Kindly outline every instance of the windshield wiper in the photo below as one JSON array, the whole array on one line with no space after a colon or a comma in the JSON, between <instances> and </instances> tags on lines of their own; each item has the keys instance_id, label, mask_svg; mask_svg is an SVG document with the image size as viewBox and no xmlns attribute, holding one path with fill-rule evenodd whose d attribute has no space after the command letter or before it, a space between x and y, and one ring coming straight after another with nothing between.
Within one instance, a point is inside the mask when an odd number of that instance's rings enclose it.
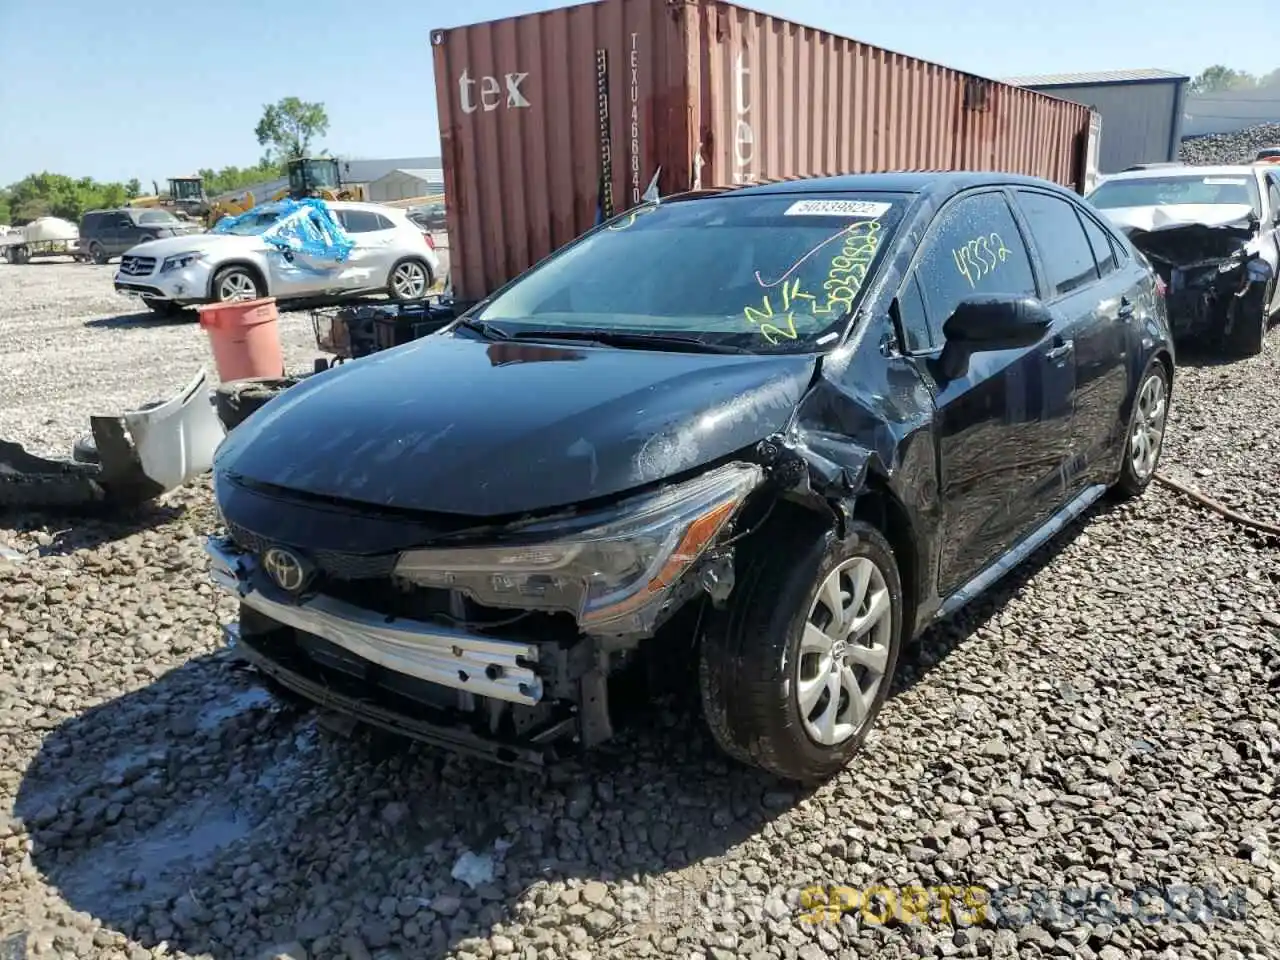
<instances>
[{"instance_id":1,"label":"windshield wiper","mask_svg":"<svg viewBox=\"0 0 1280 960\"><path fill-rule=\"evenodd\" d=\"M487 339L498 340L508 340L512 339L511 335L503 331L486 321L463 318L457 321L457 325L478 333Z\"/></svg>"},{"instance_id":2,"label":"windshield wiper","mask_svg":"<svg viewBox=\"0 0 1280 960\"><path fill-rule=\"evenodd\" d=\"M509 335L514 339L543 340L568 340L589 342L626 349L666 349L715 354L748 354L753 352L745 348L729 344L704 341L693 337L656 333L637 333L595 328L580 329L556 328L527 330L523 329Z\"/></svg>"}]
</instances>

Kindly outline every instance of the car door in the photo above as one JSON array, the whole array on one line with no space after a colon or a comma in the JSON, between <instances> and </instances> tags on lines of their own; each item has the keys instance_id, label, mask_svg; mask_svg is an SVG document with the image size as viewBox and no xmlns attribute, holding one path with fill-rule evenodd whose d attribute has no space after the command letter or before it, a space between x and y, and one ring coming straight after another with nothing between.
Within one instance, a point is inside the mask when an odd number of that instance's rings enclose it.
<instances>
[{"instance_id":1,"label":"car door","mask_svg":"<svg viewBox=\"0 0 1280 960\"><path fill-rule=\"evenodd\" d=\"M1118 259L1106 232L1088 211L1070 199L1042 190L1020 188L1015 193L1017 207L1025 220L1043 275L1045 299L1062 318L1062 341L1074 363L1075 401L1070 454L1064 478L1067 494L1075 494L1107 472L1115 464L1116 444L1124 439L1124 425L1120 417L1129 389L1129 329L1140 296L1129 273L1119 270Z\"/></svg>"},{"instance_id":2,"label":"car door","mask_svg":"<svg viewBox=\"0 0 1280 960\"><path fill-rule=\"evenodd\" d=\"M1073 411L1073 365L1056 346L1056 330L1031 347L974 353L962 375L948 378L939 362L945 342L943 326L959 302L969 297L996 294L1035 297L1038 293L1035 271L1025 240L1004 191L998 188L960 195L942 208L930 226L898 298L898 312L907 350L914 355L933 392L942 526L938 564L940 593L946 595L961 587L1032 531L1061 499L1057 485L1050 481L1068 452Z\"/></svg>"},{"instance_id":3,"label":"car door","mask_svg":"<svg viewBox=\"0 0 1280 960\"><path fill-rule=\"evenodd\" d=\"M345 262L340 262L328 257L310 255L305 252L284 249L278 244L262 240L261 254L267 266L269 288L274 296L285 298L320 296L344 290L343 275L347 267ZM294 229L293 225L281 228L288 232ZM270 229L277 228L274 223Z\"/></svg>"},{"instance_id":4,"label":"car door","mask_svg":"<svg viewBox=\"0 0 1280 960\"><path fill-rule=\"evenodd\" d=\"M391 219L374 211L347 208L339 211L339 216L346 231L355 244L349 256L341 278L344 289L351 290L372 289L385 287L395 256L395 245L398 231Z\"/></svg>"},{"instance_id":5,"label":"car door","mask_svg":"<svg viewBox=\"0 0 1280 960\"><path fill-rule=\"evenodd\" d=\"M117 212L110 215L105 224L102 243L109 255L118 256L123 254L137 243L132 221L125 213Z\"/></svg>"}]
</instances>

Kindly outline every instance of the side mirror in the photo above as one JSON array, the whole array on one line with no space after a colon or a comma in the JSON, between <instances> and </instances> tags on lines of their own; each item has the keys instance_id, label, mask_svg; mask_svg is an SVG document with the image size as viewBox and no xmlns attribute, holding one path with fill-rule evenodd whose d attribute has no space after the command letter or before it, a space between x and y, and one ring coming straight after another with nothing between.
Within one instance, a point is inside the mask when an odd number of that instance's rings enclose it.
<instances>
[{"instance_id":1,"label":"side mirror","mask_svg":"<svg viewBox=\"0 0 1280 960\"><path fill-rule=\"evenodd\" d=\"M1028 347L1038 342L1053 323L1053 315L1037 297L985 296L971 298L961 301L944 324L943 331L947 342L966 349L968 353Z\"/></svg>"},{"instance_id":2,"label":"side mirror","mask_svg":"<svg viewBox=\"0 0 1280 960\"><path fill-rule=\"evenodd\" d=\"M1053 323L1053 314L1039 298L997 295L973 297L961 301L943 325L945 344L938 361L942 375L947 379L956 379L967 371L969 358L973 353L1030 347L1042 339Z\"/></svg>"}]
</instances>

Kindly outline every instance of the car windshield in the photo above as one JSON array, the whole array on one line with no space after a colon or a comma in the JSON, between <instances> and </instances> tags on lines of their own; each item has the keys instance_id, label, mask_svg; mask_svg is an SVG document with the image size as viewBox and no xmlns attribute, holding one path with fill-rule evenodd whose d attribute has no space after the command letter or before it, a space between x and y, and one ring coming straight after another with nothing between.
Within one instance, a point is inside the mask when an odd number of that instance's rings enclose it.
<instances>
[{"instance_id":1,"label":"car windshield","mask_svg":"<svg viewBox=\"0 0 1280 960\"><path fill-rule=\"evenodd\" d=\"M249 215L245 215L234 224L217 231L242 236L251 236L260 234L266 231L279 217L279 211L263 211Z\"/></svg>"},{"instance_id":2,"label":"car windshield","mask_svg":"<svg viewBox=\"0 0 1280 960\"><path fill-rule=\"evenodd\" d=\"M586 330L657 336L674 336L764 352L814 350L834 342L877 271L910 199L908 195L877 193L724 196L635 207L527 272L473 316L472 320L500 324L502 332L516 335Z\"/></svg>"},{"instance_id":3,"label":"car windshield","mask_svg":"<svg viewBox=\"0 0 1280 960\"><path fill-rule=\"evenodd\" d=\"M1089 198L1092 204L1101 209L1132 207L1191 205L1247 205L1256 211L1260 208L1260 200L1255 179L1251 174L1181 174L1109 180L1099 186Z\"/></svg>"},{"instance_id":4,"label":"car windshield","mask_svg":"<svg viewBox=\"0 0 1280 960\"><path fill-rule=\"evenodd\" d=\"M178 223L177 218L167 211L149 211L140 215L138 219L139 223L153 225Z\"/></svg>"}]
</instances>

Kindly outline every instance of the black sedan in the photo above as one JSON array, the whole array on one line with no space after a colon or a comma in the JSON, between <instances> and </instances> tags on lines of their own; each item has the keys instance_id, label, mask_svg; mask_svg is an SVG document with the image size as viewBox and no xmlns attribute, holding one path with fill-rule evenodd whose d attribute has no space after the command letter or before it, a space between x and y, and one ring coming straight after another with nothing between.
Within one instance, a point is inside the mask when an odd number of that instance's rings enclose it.
<instances>
[{"instance_id":1,"label":"black sedan","mask_svg":"<svg viewBox=\"0 0 1280 960\"><path fill-rule=\"evenodd\" d=\"M1175 360L1160 284L1126 238L1073 194L1044 180L980 173L907 173L815 179L672 198L634 208L576 240L466 312L441 332L313 376L270 402L226 438L215 463L216 497L227 531L208 540L215 579L240 597L242 613L227 635L277 685L365 721L434 743L520 765L542 765L612 736L611 677L676 654L697 670L709 730L727 754L799 781L830 777L858 750L887 695L902 646L982 592L1103 495L1140 496L1157 470Z\"/></svg>"}]
</instances>

